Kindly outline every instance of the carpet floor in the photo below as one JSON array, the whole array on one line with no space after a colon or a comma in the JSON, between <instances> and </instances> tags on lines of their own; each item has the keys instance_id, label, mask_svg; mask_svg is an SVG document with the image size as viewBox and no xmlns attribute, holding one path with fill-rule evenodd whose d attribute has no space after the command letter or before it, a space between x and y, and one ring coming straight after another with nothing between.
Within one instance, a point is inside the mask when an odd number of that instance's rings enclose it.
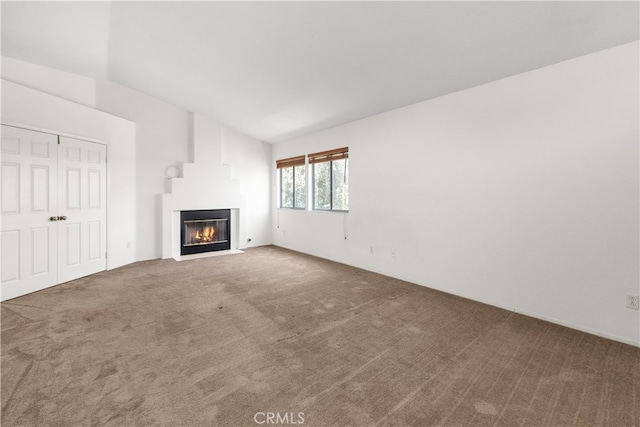
<instances>
[{"instance_id":1,"label":"carpet floor","mask_svg":"<svg viewBox=\"0 0 640 427\"><path fill-rule=\"evenodd\" d=\"M242 254L183 261L159 260L137 263L4 302L1 306L2 426L79 425L243 426L283 424L316 426L545 425L640 426L640 349L370 272L274 247L259 247Z\"/></svg>"}]
</instances>

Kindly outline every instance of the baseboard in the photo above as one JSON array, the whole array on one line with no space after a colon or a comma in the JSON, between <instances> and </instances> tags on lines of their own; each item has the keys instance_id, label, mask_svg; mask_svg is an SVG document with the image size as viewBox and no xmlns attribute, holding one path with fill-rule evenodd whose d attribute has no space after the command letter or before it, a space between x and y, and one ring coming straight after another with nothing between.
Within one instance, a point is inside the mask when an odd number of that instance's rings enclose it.
<instances>
[{"instance_id":1,"label":"baseboard","mask_svg":"<svg viewBox=\"0 0 640 427\"><path fill-rule=\"evenodd\" d=\"M635 342L622 337L617 336L600 331L576 325L550 317L514 308L512 311L530 317L545 321L563 326L568 328L573 329L593 335L634 346L640 348L640 342ZM509 309L502 307L498 307L500 308Z\"/></svg>"}]
</instances>

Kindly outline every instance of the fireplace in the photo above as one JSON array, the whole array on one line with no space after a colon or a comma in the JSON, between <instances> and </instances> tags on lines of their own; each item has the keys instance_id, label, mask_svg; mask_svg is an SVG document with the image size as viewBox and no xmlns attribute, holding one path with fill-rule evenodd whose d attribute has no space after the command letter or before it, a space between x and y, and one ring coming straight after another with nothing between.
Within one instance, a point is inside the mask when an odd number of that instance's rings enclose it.
<instances>
[{"instance_id":1,"label":"fireplace","mask_svg":"<svg viewBox=\"0 0 640 427\"><path fill-rule=\"evenodd\" d=\"M224 210L201 210L181 211L181 255L185 255L224 250L230 250L231 242L230 209Z\"/></svg>"}]
</instances>

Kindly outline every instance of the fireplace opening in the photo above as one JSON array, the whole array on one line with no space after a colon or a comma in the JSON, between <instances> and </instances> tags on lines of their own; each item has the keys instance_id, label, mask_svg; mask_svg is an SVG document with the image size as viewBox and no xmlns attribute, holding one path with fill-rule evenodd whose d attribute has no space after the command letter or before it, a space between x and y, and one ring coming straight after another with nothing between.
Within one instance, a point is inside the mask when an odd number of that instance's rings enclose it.
<instances>
[{"instance_id":1,"label":"fireplace opening","mask_svg":"<svg viewBox=\"0 0 640 427\"><path fill-rule=\"evenodd\" d=\"M181 211L181 255L185 255L230 249L230 210L203 210Z\"/></svg>"}]
</instances>

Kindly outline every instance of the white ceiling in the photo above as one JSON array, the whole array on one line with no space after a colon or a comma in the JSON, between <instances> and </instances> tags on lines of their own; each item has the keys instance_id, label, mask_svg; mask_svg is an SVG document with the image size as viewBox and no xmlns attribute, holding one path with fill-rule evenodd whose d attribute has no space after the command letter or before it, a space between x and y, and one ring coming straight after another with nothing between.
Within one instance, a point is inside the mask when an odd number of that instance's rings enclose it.
<instances>
[{"instance_id":1,"label":"white ceiling","mask_svg":"<svg viewBox=\"0 0 640 427\"><path fill-rule=\"evenodd\" d=\"M2 2L2 55L96 78L106 78L195 112L212 117L241 132L274 143L551 64L639 39L639 2L183 2Z\"/></svg>"}]
</instances>

